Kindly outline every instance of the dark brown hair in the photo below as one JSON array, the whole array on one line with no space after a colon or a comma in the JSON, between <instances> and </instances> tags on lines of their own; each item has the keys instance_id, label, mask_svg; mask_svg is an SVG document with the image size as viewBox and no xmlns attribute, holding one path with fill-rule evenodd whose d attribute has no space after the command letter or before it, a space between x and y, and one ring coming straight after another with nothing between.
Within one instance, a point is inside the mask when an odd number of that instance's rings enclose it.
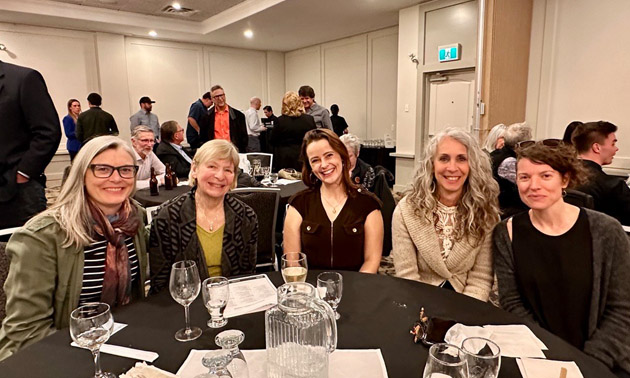
<instances>
[{"instance_id":1,"label":"dark brown hair","mask_svg":"<svg viewBox=\"0 0 630 378\"><path fill-rule=\"evenodd\" d=\"M584 153L590 150L592 145L595 143L603 144L608 135L617 131L617 126L609 122L603 121L599 121L595 122L588 122L576 127L572 134L571 141L579 153Z\"/></svg>"},{"instance_id":2,"label":"dark brown hair","mask_svg":"<svg viewBox=\"0 0 630 378\"><path fill-rule=\"evenodd\" d=\"M587 180L587 174L585 169L582 165L578 158L575 150L572 146L561 142L555 146L547 146L540 142L536 142L530 146L517 150L517 161L524 159L528 159L534 163L539 164L546 164L556 171L560 173L563 178L566 174L569 180L567 188L572 188L584 184Z\"/></svg>"},{"instance_id":3,"label":"dark brown hair","mask_svg":"<svg viewBox=\"0 0 630 378\"><path fill-rule=\"evenodd\" d=\"M177 131L177 127L178 123L176 121L172 120L171 121L167 121L162 124L160 128L161 135L161 139L168 142L173 142L174 138L174 135Z\"/></svg>"},{"instance_id":4,"label":"dark brown hair","mask_svg":"<svg viewBox=\"0 0 630 378\"><path fill-rule=\"evenodd\" d=\"M304 85L299 88L298 93L300 97L308 97L313 98L315 97L315 93L312 87L308 86L309 85Z\"/></svg>"},{"instance_id":5,"label":"dark brown hair","mask_svg":"<svg viewBox=\"0 0 630 378\"><path fill-rule=\"evenodd\" d=\"M314 176L306 151L308 146L312 143L321 140L326 140L334 151L340 155L342 162L342 184L345 188L348 194L352 194L354 190L358 188L358 186L352 182L349 173L347 169L350 165L349 156L346 147L336 134L331 130L324 128L319 128L307 132L303 140L301 148L301 158L303 162L302 175L302 180L307 187L314 188L321 186L321 181Z\"/></svg>"}]
</instances>

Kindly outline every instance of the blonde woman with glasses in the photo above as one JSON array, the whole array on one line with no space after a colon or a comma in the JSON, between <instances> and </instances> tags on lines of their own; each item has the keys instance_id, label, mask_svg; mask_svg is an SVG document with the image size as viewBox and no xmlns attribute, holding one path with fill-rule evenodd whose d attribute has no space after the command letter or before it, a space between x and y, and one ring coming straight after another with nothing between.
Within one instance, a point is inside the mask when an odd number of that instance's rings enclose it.
<instances>
[{"instance_id":1,"label":"blonde woman with glasses","mask_svg":"<svg viewBox=\"0 0 630 378\"><path fill-rule=\"evenodd\" d=\"M137 168L134 164L133 152L122 139L112 136L101 136L93 139L83 146L76 157L66 182L53 206L33 218L10 238L6 248L7 255L11 262L5 286L7 297L7 313L0 331L0 361L18 350L43 338L55 330L67 327L71 311L86 302L104 302L113 306L129 304L134 298L143 297L147 259L145 242L144 211L130 199L134 191Z\"/></svg>"}]
</instances>

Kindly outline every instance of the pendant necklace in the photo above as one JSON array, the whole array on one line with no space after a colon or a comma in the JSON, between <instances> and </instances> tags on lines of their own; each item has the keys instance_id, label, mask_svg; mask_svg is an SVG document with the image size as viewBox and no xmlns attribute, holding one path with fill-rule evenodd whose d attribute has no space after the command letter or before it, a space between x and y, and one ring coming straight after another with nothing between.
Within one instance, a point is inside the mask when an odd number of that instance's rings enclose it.
<instances>
[{"instance_id":1,"label":"pendant necklace","mask_svg":"<svg viewBox=\"0 0 630 378\"><path fill-rule=\"evenodd\" d=\"M339 201L334 205L332 205L322 194L321 198L331 207L332 207L332 213L335 214L337 213L337 208L346 198L345 196Z\"/></svg>"},{"instance_id":2,"label":"pendant necklace","mask_svg":"<svg viewBox=\"0 0 630 378\"><path fill-rule=\"evenodd\" d=\"M205 223L209 223L209 229L212 233L214 230L214 225L216 221L217 223L219 213L220 212L216 211L214 216L212 220L209 221L205 214L205 212L199 210L204 210L199 207L198 207L197 211L201 216L205 222Z\"/></svg>"}]
</instances>

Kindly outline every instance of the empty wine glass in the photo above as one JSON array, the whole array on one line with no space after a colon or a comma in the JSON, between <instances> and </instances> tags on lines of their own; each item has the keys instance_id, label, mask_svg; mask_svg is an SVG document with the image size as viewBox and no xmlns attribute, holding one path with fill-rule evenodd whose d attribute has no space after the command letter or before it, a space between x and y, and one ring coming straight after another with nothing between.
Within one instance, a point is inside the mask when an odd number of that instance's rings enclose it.
<instances>
[{"instance_id":1,"label":"empty wine glass","mask_svg":"<svg viewBox=\"0 0 630 378\"><path fill-rule=\"evenodd\" d=\"M286 252L281 258L281 272L285 283L294 282L305 282L308 270L306 254L299 252Z\"/></svg>"},{"instance_id":2,"label":"empty wine glass","mask_svg":"<svg viewBox=\"0 0 630 378\"><path fill-rule=\"evenodd\" d=\"M466 358L463 351L459 348L457 346L445 343L438 343L431 346L423 374L423 378L444 378L448 377L453 378L468 378Z\"/></svg>"},{"instance_id":3,"label":"empty wine glass","mask_svg":"<svg viewBox=\"0 0 630 378\"><path fill-rule=\"evenodd\" d=\"M189 306L195 300L199 293L201 284L196 264L193 260L183 260L173 264L170 276L169 289L174 300L184 306L185 310L185 314L186 326L176 332L175 339L182 342L195 340L201 336L202 330L198 327L190 327Z\"/></svg>"},{"instance_id":4,"label":"empty wine glass","mask_svg":"<svg viewBox=\"0 0 630 378\"><path fill-rule=\"evenodd\" d=\"M205 305L211 317L211 319L207 322L207 326L213 328L219 328L225 326L229 321L222 316L229 300L229 286L227 278L219 276L220 277L211 277L204 280L202 287L202 292Z\"/></svg>"},{"instance_id":5,"label":"empty wine glass","mask_svg":"<svg viewBox=\"0 0 630 378\"><path fill-rule=\"evenodd\" d=\"M278 173L270 173L270 177L271 187L277 187L278 175Z\"/></svg>"},{"instance_id":6,"label":"empty wine glass","mask_svg":"<svg viewBox=\"0 0 630 378\"><path fill-rule=\"evenodd\" d=\"M208 373L201 374L196 376L195 378L234 378L231 373L226 369L227 365L231 362L232 358L230 351L222 349L220 350L216 350L210 351L203 356L202 361L203 366L209 369Z\"/></svg>"},{"instance_id":7,"label":"empty wine glass","mask_svg":"<svg viewBox=\"0 0 630 378\"><path fill-rule=\"evenodd\" d=\"M467 361L469 378L494 378L498 377L501 362L500 347L495 343L488 339L480 337L468 337L462 343L462 349L465 355Z\"/></svg>"},{"instance_id":8,"label":"empty wine glass","mask_svg":"<svg viewBox=\"0 0 630 378\"><path fill-rule=\"evenodd\" d=\"M72 338L76 344L83 348L89 349L92 353L95 367L95 378L116 378L114 374L101 371L100 362L100 348L109 338L113 329L114 321L110 311L110 306L105 303L88 303L72 311L70 318L70 333Z\"/></svg>"},{"instance_id":9,"label":"empty wine glass","mask_svg":"<svg viewBox=\"0 0 630 378\"><path fill-rule=\"evenodd\" d=\"M215 343L223 349L231 352L232 360L227 366L228 371L232 374L233 378L249 378L249 373L247 363L243 354L239 348L239 344L243 341L245 337L243 332L239 330L227 330L218 334L215 338Z\"/></svg>"},{"instance_id":10,"label":"empty wine glass","mask_svg":"<svg viewBox=\"0 0 630 378\"><path fill-rule=\"evenodd\" d=\"M343 278L341 274L336 272L323 272L318 275L317 280L317 291L320 298L329 304L334 311L336 320L340 319L340 315L337 311L337 308L342 297L343 289Z\"/></svg>"}]
</instances>

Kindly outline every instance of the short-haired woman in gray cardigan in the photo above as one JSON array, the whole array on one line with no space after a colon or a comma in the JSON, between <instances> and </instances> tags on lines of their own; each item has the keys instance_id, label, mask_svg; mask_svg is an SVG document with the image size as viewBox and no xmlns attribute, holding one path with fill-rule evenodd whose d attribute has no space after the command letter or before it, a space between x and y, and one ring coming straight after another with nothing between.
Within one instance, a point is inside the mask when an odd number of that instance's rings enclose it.
<instances>
[{"instance_id":1,"label":"short-haired woman in gray cardigan","mask_svg":"<svg viewBox=\"0 0 630 378\"><path fill-rule=\"evenodd\" d=\"M630 373L630 243L621 226L615 219L601 213L577 207L564 202L565 189L583 181L582 169L572 148L554 140L546 140L519 147L517 162L517 184L521 199L531 209L497 224L493 236L495 266L498 282L500 303L503 308L538 324L603 362L623 377Z\"/></svg>"},{"instance_id":2,"label":"short-haired woman in gray cardigan","mask_svg":"<svg viewBox=\"0 0 630 378\"><path fill-rule=\"evenodd\" d=\"M492 177L489 158L472 135L459 129L450 128L430 139L424 153L423 160L417 171L412 191L400 201L394 212L392 223L393 259L397 276L451 289L483 301L487 301L493 282L491 246L491 235L493 227L499 219L498 210L498 185Z\"/></svg>"}]
</instances>

